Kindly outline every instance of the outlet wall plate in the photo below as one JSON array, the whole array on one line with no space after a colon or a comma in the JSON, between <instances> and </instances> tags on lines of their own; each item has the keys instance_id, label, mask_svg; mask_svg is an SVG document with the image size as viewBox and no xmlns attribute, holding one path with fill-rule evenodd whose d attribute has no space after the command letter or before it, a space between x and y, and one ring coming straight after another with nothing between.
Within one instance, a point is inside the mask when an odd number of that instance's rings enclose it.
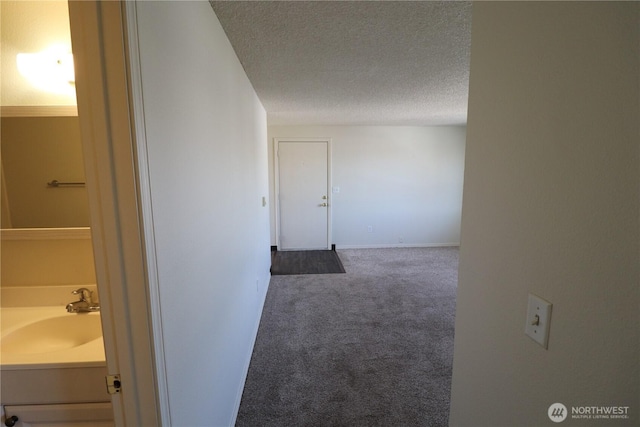
<instances>
[{"instance_id":1,"label":"outlet wall plate","mask_svg":"<svg viewBox=\"0 0 640 427\"><path fill-rule=\"evenodd\" d=\"M533 294L529 294L528 300L526 321L525 328L525 334L532 338L535 341L546 349L548 348L548 340L550 325L552 304L549 302Z\"/></svg>"}]
</instances>

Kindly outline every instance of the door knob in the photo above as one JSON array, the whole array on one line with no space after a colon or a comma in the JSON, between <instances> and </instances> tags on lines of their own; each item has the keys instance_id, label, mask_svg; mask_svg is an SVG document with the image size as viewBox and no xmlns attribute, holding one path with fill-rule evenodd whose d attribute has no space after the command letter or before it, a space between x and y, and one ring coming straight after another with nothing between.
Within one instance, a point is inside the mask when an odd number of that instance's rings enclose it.
<instances>
[{"instance_id":1,"label":"door knob","mask_svg":"<svg viewBox=\"0 0 640 427\"><path fill-rule=\"evenodd\" d=\"M323 203L319 205L322 207L326 207L327 205L327 203Z\"/></svg>"},{"instance_id":2,"label":"door knob","mask_svg":"<svg viewBox=\"0 0 640 427\"><path fill-rule=\"evenodd\" d=\"M19 420L20 419L16 416L14 415L5 419L5 426L10 427L14 427Z\"/></svg>"},{"instance_id":3,"label":"door knob","mask_svg":"<svg viewBox=\"0 0 640 427\"><path fill-rule=\"evenodd\" d=\"M327 196L325 195L321 197L323 198L321 199L326 200L327 198Z\"/></svg>"}]
</instances>

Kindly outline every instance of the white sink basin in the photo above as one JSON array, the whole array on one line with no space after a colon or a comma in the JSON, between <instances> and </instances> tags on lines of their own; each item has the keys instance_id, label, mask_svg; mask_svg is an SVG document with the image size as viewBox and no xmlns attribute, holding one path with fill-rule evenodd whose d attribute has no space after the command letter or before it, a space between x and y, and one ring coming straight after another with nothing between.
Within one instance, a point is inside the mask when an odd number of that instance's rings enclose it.
<instances>
[{"instance_id":1,"label":"white sink basin","mask_svg":"<svg viewBox=\"0 0 640 427\"><path fill-rule=\"evenodd\" d=\"M2 337L0 352L4 354L23 354L46 353L75 348L93 341L102 337L101 322L100 316L96 314L65 314L61 316L46 318L15 329Z\"/></svg>"}]
</instances>

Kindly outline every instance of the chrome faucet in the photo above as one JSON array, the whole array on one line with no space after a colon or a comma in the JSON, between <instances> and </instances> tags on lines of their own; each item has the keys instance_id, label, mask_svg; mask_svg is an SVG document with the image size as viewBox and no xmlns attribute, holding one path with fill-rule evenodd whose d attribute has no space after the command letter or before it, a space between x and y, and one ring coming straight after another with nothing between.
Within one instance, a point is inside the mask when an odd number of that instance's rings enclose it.
<instances>
[{"instance_id":1,"label":"chrome faucet","mask_svg":"<svg viewBox=\"0 0 640 427\"><path fill-rule=\"evenodd\" d=\"M93 302L93 292L86 288L80 288L71 292L73 295L79 295L79 301L72 302L66 305L66 310L70 313L81 313L96 312L100 310L100 302Z\"/></svg>"}]
</instances>

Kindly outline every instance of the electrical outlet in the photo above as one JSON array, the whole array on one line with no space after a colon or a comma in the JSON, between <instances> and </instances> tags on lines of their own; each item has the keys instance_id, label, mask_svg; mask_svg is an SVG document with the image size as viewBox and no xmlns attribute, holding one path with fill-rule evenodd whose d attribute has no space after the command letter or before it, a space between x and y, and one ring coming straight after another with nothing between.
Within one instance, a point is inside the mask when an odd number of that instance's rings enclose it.
<instances>
[{"instance_id":1,"label":"electrical outlet","mask_svg":"<svg viewBox=\"0 0 640 427\"><path fill-rule=\"evenodd\" d=\"M527 335L546 349L548 346L548 338L550 326L552 304L549 302L533 294L529 294L528 301L526 322L525 329L525 334Z\"/></svg>"},{"instance_id":2,"label":"electrical outlet","mask_svg":"<svg viewBox=\"0 0 640 427\"><path fill-rule=\"evenodd\" d=\"M368 233L372 233L373 232L373 228L370 224L368 227L367 225L367 231Z\"/></svg>"},{"instance_id":3,"label":"electrical outlet","mask_svg":"<svg viewBox=\"0 0 640 427\"><path fill-rule=\"evenodd\" d=\"M399 237L398 240L399 243L403 243L404 240L403 237Z\"/></svg>"}]
</instances>

